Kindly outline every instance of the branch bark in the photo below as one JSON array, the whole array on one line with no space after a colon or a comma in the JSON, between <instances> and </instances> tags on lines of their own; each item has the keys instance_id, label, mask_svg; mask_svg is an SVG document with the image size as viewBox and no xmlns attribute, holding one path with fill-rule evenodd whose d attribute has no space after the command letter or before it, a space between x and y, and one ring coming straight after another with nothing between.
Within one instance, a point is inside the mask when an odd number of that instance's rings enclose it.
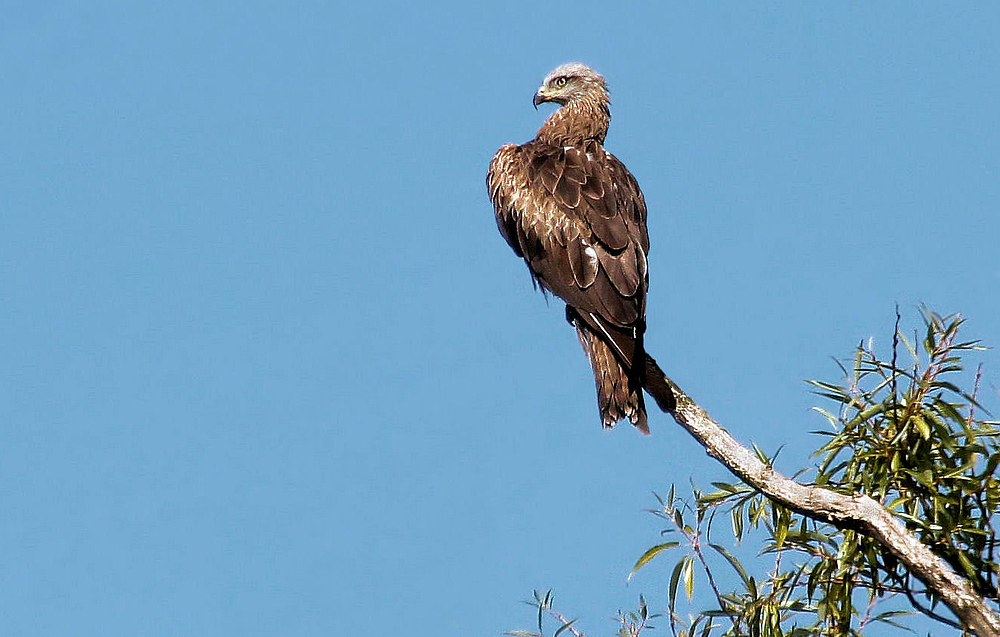
<instances>
[{"instance_id":1,"label":"branch bark","mask_svg":"<svg viewBox=\"0 0 1000 637\"><path fill-rule=\"evenodd\" d=\"M652 358L647 356L646 389L664 411L668 413L705 448L709 455L719 461L737 477L775 501L806 516L832 524L840 528L853 529L876 540L909 568L913 575L934 591L963 624L980 637L1000 637L1000 618L965 578L956 573L947 563L906 530L905 526L877 501L864 494L844 495L828 489L800 484L775 471L737 441L671 380L665 375Z\"/></svg>"}]
</instances>

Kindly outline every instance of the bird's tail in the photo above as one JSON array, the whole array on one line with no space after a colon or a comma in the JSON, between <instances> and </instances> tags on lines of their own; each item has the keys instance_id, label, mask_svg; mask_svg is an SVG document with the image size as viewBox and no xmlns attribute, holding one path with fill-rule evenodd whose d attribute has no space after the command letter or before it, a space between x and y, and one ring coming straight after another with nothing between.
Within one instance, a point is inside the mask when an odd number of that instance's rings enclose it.
<instances>
[{"instance_id":1,"label":"bird's tail","mask_svg":"<svg viewBox=\"0 0 1000 637\"><path fill-rule=\"evenodd\" d=\"M575 324L580 342L590 361L594 372L600 414L605 428L611 428L620 420L628 418L634 426L645 434L649 434L647 418L642 391L644 383L642 377L643 368L629 372L606 341L592 331L588 324L577 320Z\"/></svg>"}]
</instances>

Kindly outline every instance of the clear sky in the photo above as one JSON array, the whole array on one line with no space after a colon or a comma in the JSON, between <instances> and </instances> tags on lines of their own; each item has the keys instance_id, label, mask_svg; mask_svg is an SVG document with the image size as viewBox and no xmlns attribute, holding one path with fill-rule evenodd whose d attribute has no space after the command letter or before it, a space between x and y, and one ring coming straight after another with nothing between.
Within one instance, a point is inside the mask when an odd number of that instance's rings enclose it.
<instances>
[{"instance_id":1,"label":"clear sky","mask_svg":"<svg viewBox=\"0 0 1000 637\"><path fill-rule=\"evenodd\" d=\"M545 302L496 230L484 183L488 160L502 143L529 140L552 107L530 107L541 77L559 63L582 60L605 74L613 92L613 119L607 145L636 175L647 197L652 248L647 345L666 370L741 440L782 452L787 469L806 465L823 422L802 379L838 377L831 357L846 357L862 337L888 343L896 302L913 326L918 303L968 316L968 334L1000 346L1000 173L1000 10L990 3L660 3L483 3L135 2L39 3L14 0L0 23L0 473L0 633L15 635L489 635L530 624L530 611L518 603L536 588L555 588L558 604L592 636L615 632L609 617L644 594L661 608L669 569L655 563L626 586L629 566L659 536L650 491L728 478L671 420L651 413L649 439L625 425L606 433L599 425L591 373L558 301ZM996 396L1000 359L989 351L985 383Z\"/></svg>"}]
</instances>

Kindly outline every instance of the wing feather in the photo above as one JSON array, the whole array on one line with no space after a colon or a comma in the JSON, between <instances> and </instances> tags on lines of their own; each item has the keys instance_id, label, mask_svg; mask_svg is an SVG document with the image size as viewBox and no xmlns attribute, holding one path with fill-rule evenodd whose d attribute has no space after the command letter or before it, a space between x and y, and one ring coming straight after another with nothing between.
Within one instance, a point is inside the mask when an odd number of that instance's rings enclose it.
<instances>
[{"instance_id":1,"label":"wing feather","mask_svg":"<svg viewBox=\"0 0 1000 637\"><path fill-rule=\"evenodd\" d=\"M582 289L589 288L596 280L599 269L598 251L593 247L586 244L580 237L567 243L567 250L575 284Z\"/></svg>"},{"instance_id":2,"label":"wing feather","mask_svg":"<svg viewBox=\"0 0 1000 637\"><path fill-rule=\"evenodd\" d=\"M519 257L526 257L521 248L520 233L519 229L520 215L513 201L515 188L523 188L525 184L518 180L520 170L519 165L523 160L523 153L516 144L506 144L499 149L491 161L487 175L487 185L494 207L497 226L504 239Z\"/></svg>"},{"instance_id":3,"label":"wing feather","mask_svg":"<svg viewBox=\"0 0 1000 637\"><path fill-rule=\"evenodd\" d=\"M592 313L609 326L619 329L632 329L643 322L647 283L646 260L648 241L645 225L645 204L635 179L617 159L593 141L582 147L555 147L536 140L520 146L510 144L501 148L491 163L488 182L500 231L517 254L525 259L537 281L582 313Z\"/></svg>"},{"instance_id":4,"label":"wing feather","mask_svg":"<svg viewBox=\"0 0 1000 637\"><path fill-rule=\"evenodd\" d=\"M640 317L639 313L640 307L635 297L624 297L614 288L606 274L602 272L602 275L596 277L594 283L589 289L589 296L598 302L600 309L599 314L613 324L620 326L630 326L635 325Z\"/></svg>"},{"instance_id":5,"label":"wing feather","mask_svg":"<svg viewBox=\"0 0 1000 637\"><path fill-rule=\"evenodd\" d=\"M570 179L566 179L565 175L556 183L554 192L555 198L566 208L571 209L575 209L581 204L581 192L580 183Z\"/></svg>"},{"instance_id":6,"label":"wing feather","mask_svg":"<svg viewBox=\"0 0 1000 637\"><path fill-rule=\"evenodd\" d=\"M630 246L617 255L615 255L600 247L595 250L602 267L618 293L626 297L631 297L635 295L644 276L640 271L636 254L635 247Z\"/></svg>"}]
</instances>

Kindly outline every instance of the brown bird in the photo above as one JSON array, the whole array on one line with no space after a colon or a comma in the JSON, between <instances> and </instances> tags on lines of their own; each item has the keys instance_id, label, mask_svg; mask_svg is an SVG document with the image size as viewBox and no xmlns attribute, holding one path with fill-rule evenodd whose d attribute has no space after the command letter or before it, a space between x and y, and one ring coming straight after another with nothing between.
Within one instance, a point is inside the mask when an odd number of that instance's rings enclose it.
<instances>
[{"instance_id":1,"label":"brown bird","mask_svg":"<svg viewBox=\"0 0 1000 637\"><path fill-rule=\"evenodd\" d=\"M566 317L574 327L594 370L601 421L607 429L626 417L642 432L649 433L642 391L649 373L656 377L654 390L647 388L665 410L673 409L673 396L662 382L662 373L644 350L646 296L648 287L646 205L635 178L618 159L602 147L610 124L610 97L604 77L586 66L574 62L558 67L547 76L533 98L534 105L553 101L561 106L545 121L533 140L521 145L507 144L500 148L490 163L487 183L499 230L516 254L524 259L536 284L567 302Z\"/></svg>"}]
</instances>

